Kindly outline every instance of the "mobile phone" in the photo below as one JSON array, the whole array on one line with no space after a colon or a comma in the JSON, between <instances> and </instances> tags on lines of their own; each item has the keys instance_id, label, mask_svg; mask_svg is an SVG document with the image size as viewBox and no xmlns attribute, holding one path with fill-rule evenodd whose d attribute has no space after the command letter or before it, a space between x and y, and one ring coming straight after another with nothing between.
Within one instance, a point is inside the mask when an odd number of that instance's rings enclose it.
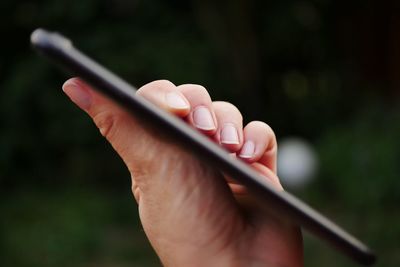
<instances>
[{"instance_id":1,"label":"mobile phone","mask_svg":"<svg viewBox=\"0 0 400 267\"><path fill-rule=\"evenodd\" d=\"M127 110L137 119L153 128L161 130L172 140L186 149L190 148L190 151L209 164L220 170L247 187L249 191L277 214L290 220L327 242L357 262L364 265L372 265L376 259L375 255L368 247L328 219L286 191L278 191L264 178L244 163L232 157L223 149L198 132L187 125L181 120L157 107L143 98L135 94L136 88L126 82L75 48L71 41L58 33L47 31L43 29L37 29L31 35L31 43L36 50L74 75L78 76L90 84L97 90L106 95Z\"/></svg>"}]
</instances>

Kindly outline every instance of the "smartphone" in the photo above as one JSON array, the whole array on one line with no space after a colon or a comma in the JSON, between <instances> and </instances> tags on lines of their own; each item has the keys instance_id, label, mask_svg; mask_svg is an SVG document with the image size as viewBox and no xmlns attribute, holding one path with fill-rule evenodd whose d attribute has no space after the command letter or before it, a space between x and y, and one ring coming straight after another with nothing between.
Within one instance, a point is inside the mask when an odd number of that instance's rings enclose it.
<instances>
[{"instance_id":1,"label":"smartphone","mask_svg":"<svg viewBox=\"0 0 400 267\"><path fill-rule=\"evenodd\" d=\"M188 149L202 160L220 170L247 187L250 192L256 197L258 201L263 202L270 210L274 210L276 214L290 220L325 241L357 262L363 265L372 265L376 259L375 255L368 247L334 223L288 192L277 190L265 179L243 162L230 156L229 153L192 128L187 125L181 120L157 107L136 94L136 88L114 74L75 48L70 40L58 33L47 31L43 29L37 29L31 35L31 43L37 51L72 74L78 76L91 85L97 90L106 95L131 113L134 117L150 127L160 130L167 135L170 140L180 145L184 149Z\"/></svg>"}]
</instances>

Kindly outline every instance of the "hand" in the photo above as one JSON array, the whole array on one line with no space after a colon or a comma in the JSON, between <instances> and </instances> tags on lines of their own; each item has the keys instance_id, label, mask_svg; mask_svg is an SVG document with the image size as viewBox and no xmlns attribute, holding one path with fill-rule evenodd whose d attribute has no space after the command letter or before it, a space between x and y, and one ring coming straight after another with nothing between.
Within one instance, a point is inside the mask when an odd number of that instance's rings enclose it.
<instances>
[{"instance_id":1,"label":"hand","mask_svg":"<svg viewBox=\"0 0 400 267\"><path fill-rule=\"evenodd\" d=\"M138 204L140 218L147 236L164 265L177 267L188 266L303 266L302 238L298 227L273 216L259 207L244 187L235 183L194 156L162 138L162 128L158 132L149 131L124 110L110 100L93 90L78 78L72 78L63 85L63 90L76 104L90 115L99 129L123 160L131 173L133 194ZM263 122L253 121L243 127L241 114L235 106L226 102L213 102L205 88L198 85L189 84L177 86L168 81L151 82L139 89L138 94L165 110L179 117L252 166L279 190L282 188L276 175L276 158L277 148L275 136L270 127Z\"/></svg>"}]
</instances>

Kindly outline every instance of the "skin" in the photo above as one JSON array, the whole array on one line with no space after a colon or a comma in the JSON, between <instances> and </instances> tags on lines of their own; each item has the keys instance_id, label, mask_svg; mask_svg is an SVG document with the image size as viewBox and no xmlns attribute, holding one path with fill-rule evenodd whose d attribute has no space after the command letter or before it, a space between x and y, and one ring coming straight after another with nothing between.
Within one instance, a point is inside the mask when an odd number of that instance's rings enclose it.
<instances>
[{"instance_id":1,"label":"skin","mask_svg":"<svg viewBox=\"0 0 400 267\"><path fill-rule=\"evenodd\" d=\"M86 84L77 78L72 78L63 84L63 89L70 99L90 116L102 134L110 143L129 169L132 180L132 192L138 204L140 218L145 232L152 245L164 266L278 266L282 267L303 266L302 238L299 228L275 216L269 211L257 204L245 188L199 160L194 156L161 137L163 133L148 130L130 115L110 100L93 90ZM236 156L248 163L273 184L277 190L283 190L276 174L277 145L274 133L268 125L262 122L254 121L243 126L241 112L233 105L226 102L212 101L206 89L200 85L188 84L177 86L168 81L160 80L145 85L139 89L138 94L166 111L179 117Z\"/></svg>"}]
</instances>

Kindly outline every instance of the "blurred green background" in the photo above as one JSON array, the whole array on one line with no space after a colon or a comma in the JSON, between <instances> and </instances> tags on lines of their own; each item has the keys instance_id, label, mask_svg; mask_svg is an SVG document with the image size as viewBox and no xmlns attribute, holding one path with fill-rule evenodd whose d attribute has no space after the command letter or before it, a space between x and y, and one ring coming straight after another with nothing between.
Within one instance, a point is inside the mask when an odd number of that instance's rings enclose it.
<instances>
[{"instance_id":1,"label":"blurred green background","mask_svg":"<svg viewBox=\"0 0 400 267\"><path fill-rule=\"evenodd\" d=\"M176 83L198 83L207 87L213 98L230 101L241 109L247 121L255 119L266 121L275 130L279 140L287 136L300 137L312 144L318 155L319 170L314 180L307 186L293 192L361 238L377 251L380 257L377 266L400 266L400 217L398 205L400 201L400 105L400 6L398 1L287 0L265 1L234 0L228 1L194 0L190 1L128 0L47 0L27 1L1 0L0 5L0 158L0 260L0 266L161 266L142 231L130 189L130 178L122 163L109 146L100 136L90 120L66 99L60 88L66 76L32 52L29 46L29 33L38 26L62 32L73 39L79 47L134 84L139 86L156 79L168 79ZM320 241L306 234L305 266L357 266Z\"/></svg>"}]
</instances>

